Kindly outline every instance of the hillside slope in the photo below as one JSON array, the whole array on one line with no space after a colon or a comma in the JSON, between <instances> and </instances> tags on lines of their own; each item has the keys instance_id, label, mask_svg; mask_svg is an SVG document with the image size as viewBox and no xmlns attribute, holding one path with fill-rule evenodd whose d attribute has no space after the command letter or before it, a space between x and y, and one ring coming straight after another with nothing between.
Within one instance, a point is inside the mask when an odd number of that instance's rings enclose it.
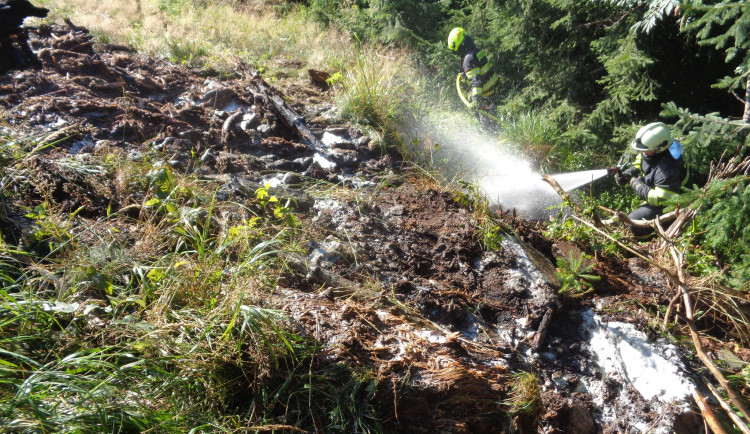
<instances>
[{"instance_id":1,"label":"hillside slope","mask_svg":"<svg viewBox=\"0 0 750 434\"><path fill-rule=\"evenodd\" d=\"M686 404L674 405L638 393L628 377L605 373L587 340L584 312L594 309L605 320L648 325L637 305L666 305L672 296L665 278L637 261L623 264L599 257L593 271L603 277L594 300L560 299L553 261L577 247L544 239L535 225L503 215L497 250L484 249L474 214L462 194L446 190L395 154L375 148L357 128L338 120L322 89L312 83L280 93L242 63L230 76L215 76L105 45L95 47L85 28L44 25L27 33L40 67L11 71L0 78L0 102L6 151L24 143L21 154L4 156L2 229L8 294L3 316L12 325L2 332L4 339L23 329L8 301L30 296L59 326L50 329L56 341L41 358L111 345L145 360L157 352L179 359L181 341L191 339L214 354L233 331L238 313L267 308L282 315L278 323L312 345L308 357L290 357L284 370L264 358L259 337L239 336L232 355L205 362L211 372L226 363L221 395L192 397L217 401L215 410L236 421L240 429L264 426L282 431L487 432L624 432L635 426L663 431L694 432L702 426ZM540 398L530 392L530 412L518 405L518 372L533 373ZM221 332L190 335L211 320L226 321ZM269 389L280 395L290 383L300 388L283 399L262 397ZM31 418L20 404L4 417L7 421ZM140 406L160 406L159 400L143 397ZM317 145L303 138L305 127L317 137ZM291 122L282 108L304 116ZM37 413L40 426L55 425ZM312 148L324 144L326 157ZM673 348L665 358L679 359ZM28 351L20 344L8 351Z\"/></svg>"}]
</instances>

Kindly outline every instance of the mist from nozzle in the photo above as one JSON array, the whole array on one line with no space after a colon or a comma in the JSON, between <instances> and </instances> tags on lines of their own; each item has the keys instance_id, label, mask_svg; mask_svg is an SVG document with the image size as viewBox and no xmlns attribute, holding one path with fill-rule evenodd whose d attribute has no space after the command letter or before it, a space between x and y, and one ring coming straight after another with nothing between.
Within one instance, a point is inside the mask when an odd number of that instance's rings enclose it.
<instances>
[{"instance_id":1,"label":"mist from nozzle","mask_svg":"<svg viewBox=\"0 0 750 434\"><path fill-rule=\"evenodd\" d=\"M445 181L452 184L462 181L475 185L488 200L490 208L495 211L502 210L506 211L515 210L516 215L528 219L538 220L557 213L557 207L561 202L559 195L524 158L514 153L512 145L496 136L486 135L471 127L455 127L472 123L459 115L455 122L446 122L444 117L438 126L423 121L415 122L408 134L413 137L410 143L414 144L414 152L417 160L423 160L442 176ZM566 192L572 190L607 175L607 169L601 169L551 175Z\"/></svg>"},{"instance_id":2,"label":"mist from nozzle","mask_svg":"<svg viewBox=\"0 0 750 434\"><path fill-rule=\"evenodd\" d=\"M423 122L416 125L411 133L415 138L411 143L420 143L416 152L420 160L424 160L448 182L454 184L459 181L475 185L488 200L491 209L515 210L516 214L524 218L535 219L541 218L545 213L545 209L560 203L559 197L552 187L541 179L541 175L530 167L529 162L514 154L509 145L496 137L483 134L472 128L456 128L456 125L465 125L470 122L459 120L449 123L442 122L440 128Z\"/></svg>"}]
</instances>

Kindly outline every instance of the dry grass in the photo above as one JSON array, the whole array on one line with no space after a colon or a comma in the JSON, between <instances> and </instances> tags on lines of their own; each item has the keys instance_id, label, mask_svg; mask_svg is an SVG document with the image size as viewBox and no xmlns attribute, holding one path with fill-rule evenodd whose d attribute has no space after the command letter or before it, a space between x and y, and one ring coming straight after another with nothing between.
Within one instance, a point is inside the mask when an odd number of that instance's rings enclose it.
<instances>
[{"instance_id":1,"label":"dry grass","mask_svg":"<svg viewBox=\"0 0 750 434\"><path fill-rule=\"evenodd\" d=\"M229 69L234 63L233 56L271 72L281 68L287 59L304 60L310 68L335 68L344 63L343 59L352 57L352 44L347 37L333 29L322 30L319 26L297 11L280 17L268 5L264 7L256 3L238 8L228 2L215 2L209 7L196 7L191 1L163 0L139 0L135 2L101 2L97 0L46 0L43 4L52 10L52 18L69 17L75 24L88 28L102 41L132 46L145 54L170 58L188 63L195 63L188 58L191 52L200 57L200 63L219 69Z\"/></svg>"},{"instance_id":2,"label":"dry grass","mask_svg":"<svg viewBox=\"0 0 750 434\"><path fill-rule=\"evenodd\" d=\"M512 384L509 396L504 403L509 406L509 413L516 415L520 414L525 415L537 415L541 408L541 387L539 384L537 374L521 371L512 376Z\"/></svg>"}]
</instances>

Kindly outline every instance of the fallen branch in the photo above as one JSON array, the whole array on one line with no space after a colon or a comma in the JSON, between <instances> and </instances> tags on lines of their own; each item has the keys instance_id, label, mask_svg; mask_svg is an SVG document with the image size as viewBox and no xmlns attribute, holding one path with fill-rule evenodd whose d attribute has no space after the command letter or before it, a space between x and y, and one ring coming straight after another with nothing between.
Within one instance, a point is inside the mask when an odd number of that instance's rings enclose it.
<instances>
[{"instance_id":1,"label":"fallen branch","mask_svg":"<svg viewBox=\"0 0 750 434\"><path fill-rule=\"evenodd\" d=\"M715 414L709 405L705 402L707 398L700 394L696 388L693 392L693 397L695 401L701 412L702 417L706 422L713 433L718 434L726 434L726 432L718 420Z\"/></svg>"},{"instance_id":2,"label":"fallen branch","mask_svg":"<svg viewBox=\"0 0 750 434\"><path fill-rule=\"evenodd\" d=\"M243 112L239 109L238 111L229 116L224 122L222 128L221 133L221 137L224 142L229 135L236 122L243 116Z\"/></svg>"},{"instance_id":3,"label":"fallen branch","mask_svg":"<svg viewBox=\"0 0 750 434\"><path fill-rule=\"evenodd\" d=\"M595 227L590 223L578 217L573 216L574 219L596 231L598 233L622 248L647 262L651 265L659 269L666 274L669 279L675 282L678 280L676 275L670 270L662 266L651 259L641 252L616 239L609 234L599 228Z\"/></svg>"},{"instance_id":4,"label":"fallen branch","mask_svg":"<svg viewBox=\"0 0 750 434\"><path fill-rule=\"evenodd\" d=\"M744 421L737 416L733 410L726 402L721 396L718 390L711 384L703 378L702 379L703 381L725 411L727 415L731 418L735 425L745 434L750 434L750 429Z\"/></svg>"},{"instance_id":5,"label":"fallen branch","mask_svg":"<svg viewBox=\"0 0 750 434\"><path fill-rule=\"evenodd\" d=\"M630 218L624 212L617 210L613 210L600 205L599 208L609 213L613 214L616 219L629 226L644 227L653 227L655 223L655 219L653 220L639 219L635 220ZM669 213L664 214L658 217L661 222L672 221L681 215L680 210L677 209ZM609 219L602 222L603 224L608 225L614 223L615 220Z\"/></svg>"},{"instance_id":6,"label":"fallen branch","mask_svg":"<svg viewBox=\"0 0 750 434\"><path fill-rule=\"evenodd\" d=\"M308 145L313 151L331 158L331 154L330 149L318 139L306 125L303 117L299 115L287 105L283 98L270 88L263 80L258 77L255 82L258 88L263 94L270 104L271 108L279 115L284 123L290 128L296 130L300 137L306 140Z\"/></svg>"},{"instance_id":7,"label":"fallen branch","mask_svg":"<svg viewBox=\"0 0 750 434\"><path fill-rule=\"evenodd\" d=\"M569 205L577 214L581 215L585 215L583 210L573 199L568 193L564 191L557 181L549 175L544 174L542 177L543 180L552 186L565 203L569 204ZM593 215L594 225L597 227L601 227L602 223L599 218L596 214Z\"/></svg>"},{"instance_id":8,"label":"fallen branch","mask_svg":"<svg viewBox=\"0 0 750 434\"><path fill-rule=\"evenodd\" d=\"M532 344L532 347L534 351L538 352L543 344L552 321L555 311L552 307L549 307L544 314L537 331L536 335Z\"/></svg>"},{"instance_id":9,"label":"fallen branch","mask_svg":"<svg viewBox=\"0 0 750 434\"><path fill-rule=\"evenodd\" d=\"M694 321L692 306L692 301L686 283L684 268L684 254L678 250L676 246L672 245L670 251L676 267L678 280L678 285L683 297L683 305L685 309L685 318L695 349L696 354L701 361L712 374L726 392L733 405L747 418L750 413L744 403L731 387L729 383L721 372L716 366L708 355L704 351L697 328Z\"/></svg>"},{"instance_id":10,"label":"fallen branch","mask_svg":"<svg viewBox=\"0 0 750 434\"><path fill-rule=\"evenodd\" d=\"M681 297L681 294L678 290L675 295L670 301L665 312L665 318L664 316L663 326L664 330L668 330L668 323L672 308L677 303Z\"/></svg>"}]
</instances>

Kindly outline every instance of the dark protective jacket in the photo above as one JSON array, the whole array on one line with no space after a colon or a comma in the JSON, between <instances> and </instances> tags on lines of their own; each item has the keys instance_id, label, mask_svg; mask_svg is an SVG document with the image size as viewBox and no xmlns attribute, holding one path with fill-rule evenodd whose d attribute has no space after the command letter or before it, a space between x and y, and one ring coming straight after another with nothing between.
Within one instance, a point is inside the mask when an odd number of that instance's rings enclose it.
<instances>
[{"instance_id":1,"label":"dark protective jacket","mask_svg":"<svg viewBox=\"0 0 750 434\"><path fill-rule=\"evenodd\" d=\"M480 97L488 97L494 94L499 77L494 73L490 69L485 50L478 48L470 37L467 35L461 45L462 55L461 67L471 86L470 100L474 100Z\"/></svg>"},{"instance_id":2,"label":"dark protective jacket","mask_svg":"<svg viewBox=\"0 0 750 434\"><path fill-rule=\"evenodd\" d=\"M634 164L637 167L642 170L644 183L638 183L633 187L637 195L644 200L650 205L657 206L662 206L666 200L678 194L682 191L682 187L686 185L689 177L689 173L684 163L682 156L676 159L672 155L668 150L649 157L639 155Z\"/></svg>"}]
</instances>

